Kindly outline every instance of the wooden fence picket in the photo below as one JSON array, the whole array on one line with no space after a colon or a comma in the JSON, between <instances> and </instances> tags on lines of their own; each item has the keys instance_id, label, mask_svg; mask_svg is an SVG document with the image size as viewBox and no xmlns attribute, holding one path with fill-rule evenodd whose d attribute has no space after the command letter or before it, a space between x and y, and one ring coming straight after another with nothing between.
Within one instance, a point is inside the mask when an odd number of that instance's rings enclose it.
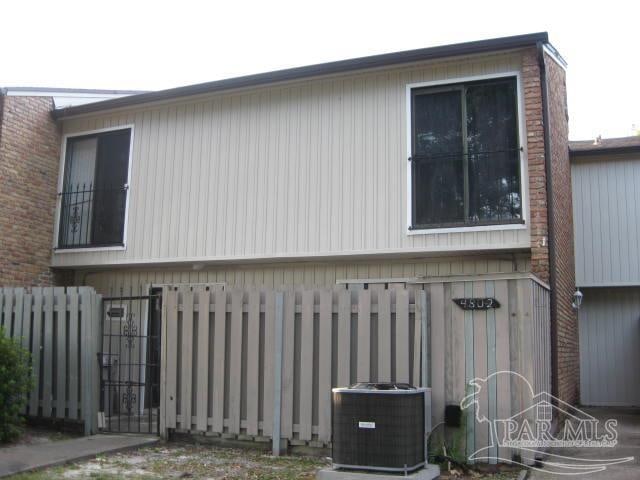
<instances>
[{"instance_id":1,"label":"wooden fence picket","mask_svg":"<svg viewBox=\"0 0 640 480\"><path fill-rule=\"evenodd\" d=\"M256 290L251 290L248 296L247 342L247 375L246 392L247 414L247 435L254 436L258 435L259 398L260 352L260 292Z\"/></svg>"},{"instance_id":2,"label":"wooden fence picket","mask_svg":"<svg viewBox=\"0 0 640 480\"><path fill-rule=\"evenodd\" d=\"M395 292L396 298L396 347L395 351L396 355L396 374L395 378L396 382L405 383L410 383L409 372L409 347L410 343L409 328L409 295L407 290L399 289Z\"/></svg>"},{"instance_id":3,"label":"wooden fence picket","mask_svg":"<svg viewBox=\"0 0 640 480\"><path fill-rule=\"evenodd\" d=\"M332 338L332 292L328 290L321 290L320 295L319 338L318 366L319 370L318 375L318 441L328 443L331 437L331 384L333 351Z\"/></svg>"},{"instance_id":4,"label":"wooden fence picket","mask_svg":"<svg viewBox=\"0 0 640 480\"><path fill-rule=\"evenodd\" d=\"M197 390L196 412L197 416L197 430L207 432L208 406L208 390L209 368L209 340L210 318L210 290L198 291L198 316L197 361L197 382L196 386Z\"/></svg>"},{"instance_id":5,"label":"wooden fence picket","mask_svg":"<svg viewBox=\"0 0 640 480\"><path fill-rule=\"evenodd\" d=\"M32 369L34 380L34 387L30 393L29 402L29 414L32 416L38 416L39 412L41 393L41 376L42 372L40 367L42 350L43 312L43 300L44 302L43 289L40 287L33 287L32 292L34 297L33 310L33 325L32 329L33 335L31 346Z\"/></svg>"},{"instance_id":6,"label":"wooden fence picket","mask_svg":"<svg viewBox=\"0 0 640 480\"><path fill-rule=\"evenodd\" d=\"M264 333L263 384L263 422L262 435L268 437L272 435L273 425L273 414L275 371L274 359L275 337L276 292L272 291L265 291L265 298Z\"/></svg>"},{"instance_id":7,"label":"wooden fence picket","mask_svg":"<svg viewBox=\"0 0 640 480\"><path fill-rule=\"evenodd\" d=\"M176 419L177 413L176 409L177 385L177 360L178 304L178 291L169 288L166 292L166 318L163 319L163 323L166 323L166 333L164 344L166 347L162 353L166 371L165 378L165 393L163 398L165 406L165 417L164 428L169 429L176 428Z\"/></svg>"},{"instance_id":8,"label":"wooden fence picket","mask_svg":"<svg viewBox=\"0 0 640 480\"><path fill-rule=\"evenodd\" d=\"M78 419L78 406L79 372L79 356L80 350L79 327L79 299L77 289L73 287L68 287L69 305L69 400L68 415L70 419Z\"/></svg>"},{"instance_id":9,"label":"wooden fence picket","mask_svg":"<svg viewBox=\"0 0 640 480\"><path fill-rule=\"evenodd\" d=\"M337 370L337 380L338 386L349 386L350 382L351 346L351 292L347 290L338 292L338 313Z\"/></svg>"},{"instance_id":10,"label":"wooden fence picket","mask_svg":"<svg viewBox=\"0 0 640 480\"><path fill-rule=\"evenodd\" d=\"M300 440L308 441L312 439L313 384L313 353L314 340L313 336L314 332L314 291L304 291L302 295L302 307L300 345L300 372L301 370L299 392L300 392L299 403L300 419L299 436Z\"/></svg>"},{"instance_id":11,"label":"wooden fence picket","mask_svg":"<svg viewBox=\"0 0 640 480\"><path fill-rule=\"evenodd\" d=\"M296 296L294 290L287 290L284 296L284 313L283 336L282 375L281 418L281 438L293 438L294 379L295 324Z\"/></svg>"},{"instance_id":12,"label":"wooden fence picket","mask_svg":"<svg viewBox=\"0 0 640 480\"><path fill-rule=\"evenodd\" d=\"M224 399L227 392L225 392L226 351L227 347L226 342L226 313L227 293L224 291L215 291L215 314L214 337L214 361L212 410L213 414L212 431L218 433L222 433L224 428Z\"/></svg>"},{"instance_id":13,"label":"wooden fence picket","mask_svg":"<svg viewBox=\"0 0 640 480\"><path fill-rule=\"evenodd\" d=\"M63 287L57 287L54 289L55 301L55 308L56 318L55 322L56 340L56 359L55 380L55 400L56 418L63 419L66 415L66 374L67 370L66 357L67 324L66 320L67 308L67 296Z\"/></svg>"},{"instance_id":14,"label":"wooden fence picket","mask_svg":"<svg viewBox=\"0 0 640 480\"><path fill-rule=\"evenodd\" d=\"M46 288L44 294L44 308L45 312L44 319L44 334L43 343L44 345L42 353L44 358L43 367L44 371L43 376L42 403L42 415L45 417L50 417L52 413L52 402L53 362L53 325L54 303L54 288Z\"/></svg>"},{"instance_id":15,"label":"wooden fence picket","mask_svg":"<svg viewBox=\"0 0 640 480\"><path fill-rule=\"evenodd\" d=\"M358 295L357 340L357 359L356 382L367 382L371 381L371 376L370 372L371 360L370 344L371 340L371 290L360 290Z\"/></svg>"},{"instance_id":16,"label":"wooden fence picket","mask_svg":"<svg viewBox=\"0 0 640 480\"><path fill-rule=\"evenodd\" d=\"M12 328L11 336L17 339L22 343L23 342L22 335L22 328L24 300L24 296L25 292L24 288L18 288L14 290L15 299L15 303Z\"/></svg>"},{"instance_id":17,"label":"wooden fence picket","mask_svg":"<svg viewBox=\"0 0 640 480\"><path fill-rule=\"evenodd\" d=\"M194 311L194 293L192 289L189 289L182 294L182 303L183 307L182 311L181 354L181 371L179 374L181 379L180 383L181 389L180 397L181 427L187 431L191 430L192 385L192 366Z\"/></svg>"},{"instance_id":18,"label":"wooden fence picket","mask_svg":"<svg viewBox=\"0 0 640 480\"><path fill-rule=\"evenodd\" d=\"M391 381L391 292L388 290L378 291L378 381L383 382Z\"/></svg>"},{"instance_id":19,"label":"wooden fence picket","mask_svg":"<svg viewBox=\"0 0 640 480\"><path fill-rule=\"evenodd\" d=\"M241 373L242 365L242 347L243 325L243 303L244 291L239 289L231 291L231 305L232 309L231 316L230 351L229 390L229 432L235 434L240 434L241 414L241 395L242 377Z\"/></svg>"}]
</instances>

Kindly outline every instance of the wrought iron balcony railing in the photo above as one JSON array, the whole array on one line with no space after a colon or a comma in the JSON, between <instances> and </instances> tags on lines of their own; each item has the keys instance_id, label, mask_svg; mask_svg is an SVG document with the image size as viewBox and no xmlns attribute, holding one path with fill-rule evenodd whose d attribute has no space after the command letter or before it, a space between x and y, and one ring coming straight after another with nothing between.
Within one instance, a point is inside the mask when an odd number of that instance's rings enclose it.
<instances>
[{"instance_id":1,"label":"wrought iron balcony railing","mask_svg":"<svg viewBox=\"0 0 640 480\"><path fill-rule=\"evenodd\" d=\"M92 183L71 185L59 194L61 201L58 241L58 249L116 246L123 244L124 219L128 186L113 188L94 188Z\"/></svg>"}]
</instances>

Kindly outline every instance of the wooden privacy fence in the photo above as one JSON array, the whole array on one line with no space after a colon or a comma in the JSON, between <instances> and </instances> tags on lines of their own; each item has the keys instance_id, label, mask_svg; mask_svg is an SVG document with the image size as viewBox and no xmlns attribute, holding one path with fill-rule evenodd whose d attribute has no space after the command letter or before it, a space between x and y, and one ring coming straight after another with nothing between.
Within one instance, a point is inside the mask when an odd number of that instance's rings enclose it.
<instances>
[{"instance_id":1,"label":"wooden privacy fence","mask_svg":"<svg viewBox=\"0 0 640 480\"><path fill-rule=\"evenodd\" d=\"M463 412L464 433L460 445L469 455L480 448L489 447L489 463L496 463L496 458L511 459L511 449L496 446L497 442L491 440L491 430L488 422L476 422L477 414L489 421L508 418L528 409L533 399L529 392L528 382L535 393L550 392L551 370L549 288L531 276L501 275L487 276L483 278L460 277L446 281L437 280L425 281L423 285L428 297L429 313L428 385L431 389L432 425L442 425L445 419L445 406L458 405L466 394L476 393L476 410L469 408ZM494 298L500 307L484 310L464 310L452 301L457 298ZM441 440L442 429L434 430L430 438L438 445ZM468 384L477 377L482 388L478 391Z\"/></svg>"},{"instance_id":2,"label":"wooden privacy fence","mask_svg":"<svg viewBox=\"0 0 640 480\"><path fill-rule=\"evenodd\" d=\"M54 287L38 288L34 287L30 289L18 288L0 288L0 325L4 326L8 335L21 341L22 345L31 352L34 387L30 395L24 413L29 416L65 420L84 421L85 434L94 433L98 399L99 377L97 357L100 335L100 320L101 297L91 287Z\"/></svg>"},{"instance_id":3,"label":"wooden privacy fence","mask_svg":"<svg viewBox=\"0 0 640 480\"><path fill-rule=\"evenodd\" d=\"M418 280L405 286L355 285L345 288L275 290L250 288L224 290L221 285L163 285L160 381L160 434L176 431L273 442L277 452L287 443L326 447L331 441L331 388L363 381L406 382L430 388L432 439L438 442L446 405L457 405L470 391L469 381L487 378L486 387L477 393L477 410L465 410L463 444L468 453L489 445L491 456L510 459L511 449L494 446L488 423L475 422L476 412L489 420L510 418L531 406L531 389L536 393L550 390L551 363L549 287L529 275L510 274ZM97 357L102 341L102 297L89 287L52 288L0 288L0 323L31 352L36 384L24 413L34 416L84 421L86 434L95 432L99 398L100 374ZM453 301L462 298L494 298L499 306L485 310L464 310ZM528 382L515 381L513 377L492 373L515 371Z\"/></svg>"},{"instance_id":4,"label":"wooden privacy fence","mask_svg":"<svg viewBox=\"0 0 640 480\"><path fill-rule=\"evenodd\" d=\"M421 345L427 312L425 291L393 290L292 290L281 292L270 290L198 290L181 286L165 288L163 294L163 314L160 431L164 434L169 429L266 440L272 436L290 444L328 445L331 438L331 387L346 386L359 381L391 381L421 384Z\"/></svg>"},{"instance_id":5,"label":"wooden privacy fence","mask_svg":"<svg viewBox=\"0 0 640 480\"><path fill-rule=\"evenodd\" d=\"M512 450L495 446L488 423L475 422L477 412L488 420L505 419L528 409L532 399L526 384L507 373L516 372L536 392L549 391L551 379L549 301L549 288L531 276L488 276L439 279L386 289L374 284L356 286L355 290L335 289L291 290L207 290L203 287L173 286L164 288L161 381L161 434L171 430L267 441L279 437L278 450L283 443L323 446L331 442L331 388L361 381L395 381L430 387L432 440L440 442L446 405L459 405L464 396L475 391L468 383L477 378L487 386L477 393L477 404L463 413L462 447L468 454L488 445L493 456L509 460ZM452 300L462 298L494 298L498 307L485 310L464 310Z\"/></svg>"}]
</instances>

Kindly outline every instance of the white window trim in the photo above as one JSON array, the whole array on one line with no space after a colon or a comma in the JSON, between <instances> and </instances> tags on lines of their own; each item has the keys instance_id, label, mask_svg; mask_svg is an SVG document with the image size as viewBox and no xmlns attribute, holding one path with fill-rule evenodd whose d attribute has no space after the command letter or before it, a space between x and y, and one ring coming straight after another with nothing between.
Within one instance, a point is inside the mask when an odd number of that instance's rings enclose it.
<instances>
[{"instance_id":1,"label":"white window trim","mask_svg":"<svg viewBox=\"0 0 640 480\"><path fill-rule=\"evenodd\" d=\"M407 158L411 155L412 147L412 138L411 93L413 89L449 85L482 80L512 77L516 78L517 103L518 107L518 128L521 151L520 158L520 174L522 201L522 217L523 223L474 226L466 226L428 229L410 229L412 222L412 189L411 168L407 164L406 181L407 190L406 209L406 235L423 235L443 233L473 232L510 230L524 230L528 228L529 203L528 198L528 180L527 161L528 155L526 137L524 113L524 102L521 78L521 72L517 70L482 75L450 78L432 81L406 84L406 148ZM410 163L405 160L405 164Z\"/></svg>"},{"instance_id":2,"label":"white window trim","mask_svg":"<svg viewBox=\"0 0 640 480\"><path fill-rule=\"evenodd\" d=\"M117 126L91 130L76 132L63 135L62 142L59 166L59 172L56 206L56 210L54 230L53 249L54 255L60 254L90 252L105 251L125 251L127 247L127 238L131 183L131 176L133 157L134 133L135 129L134 124L127 124ZM64 173L66 165L66 151L68 139L78 137L125 129L130 129L130 139L128 165L127 180L127 186L124 221L123 238L123 245L99 247L62 249L58 248L60 219L61 215L61 198L58 193L62 191L64 182Z\"/></svg>"}]
</instances>

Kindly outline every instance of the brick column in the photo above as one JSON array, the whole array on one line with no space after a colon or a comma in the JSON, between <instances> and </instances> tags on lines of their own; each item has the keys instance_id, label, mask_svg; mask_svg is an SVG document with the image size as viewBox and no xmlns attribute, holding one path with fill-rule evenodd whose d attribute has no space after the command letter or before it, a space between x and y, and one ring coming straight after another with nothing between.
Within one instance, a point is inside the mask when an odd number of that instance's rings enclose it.
<instances>
[{"instance_id":1,"label":"brick column","mask_svg":"<svg viewBox=\"0 0 640 480\"><path fill-rule=\"evenodd\" d=\"M530 202L531 254L531 266L532 272L544 281L549 282L548 218L547 213L547 194L544 149L544 133L542 109L542 94L540 80L540 70L538 65L537 52L534 47L523 53L522 81L524 98L525 120L527 135L526 141L528 157L529 190Z\"/></svg>"},{"instance_id":2,"label":"brick column","mask_svg":"<svg viewBox=\"0 0 640 480\"><path fill-rule=\"evenodd\" d=\"M553 287L555 291L551 307L556 329L556 380L557 396L568 403L577 403L579 399L579 338L577 313L571 306L575 283L574 241L572 206L571 173L568 146L568 119L565 74L565 70L545 53L545 61L548 87L550 146L552 180L553 216L550 220L553 232L552 249L555 278Z\"/></svg>"},{"instance_id":3,"label":"brick column","mask_svg":"<svg viewBox=\"0 0 640 480\"><path fill-rule=\"evenodd\" d=\"M544 130L541 81L537 50L532 48L523 53L523 81L527 138L529 186L530 194L531 258L531 272L546 282L551 282L549 242L552 242L554 272L551 311L553 349L555 361L553 374L554 395L569 403L577 403L579 399L579 365L577 316L571 305L575 284L575 278L570 166L568 152L568 125L566 97L565 70L545 54L549 111L549 138L552 181L552 192L547 192L547 184L544 145ZM553 198L553 217L549 217L548 198ZM552 226L553 238L549 240L549 225Z\"/></svg>"},{"instance_id":4,"label":"brick column","mask_svg":"<svg viewBox=\"0 0 640 480\"><path fill-rule=\"evenodd\" d=\"M51 259L61 136L58 128L50 113L53 107L51 97L1 96L0 101L0 256L0 285L26 286L31 285L47 286L55 283L54 275L49 267Z\"/></svg>"}]
</instances>

